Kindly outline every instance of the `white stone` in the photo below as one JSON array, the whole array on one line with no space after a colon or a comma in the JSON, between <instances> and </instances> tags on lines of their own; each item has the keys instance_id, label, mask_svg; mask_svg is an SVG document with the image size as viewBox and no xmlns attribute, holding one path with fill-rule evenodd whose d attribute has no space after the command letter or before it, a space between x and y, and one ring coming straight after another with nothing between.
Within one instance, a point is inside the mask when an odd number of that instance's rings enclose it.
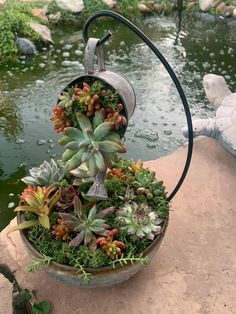
<instances>
[{"instance_id":1,"label":"white stone","mask_svg":"<svg viewBox=\"0 0 236 314\"><path fill-rule=\"evenodd\" d=\"M28 24L30 25L30 27L37 33L39 34L43 41L53 43L53 39L52 38L51 33L48 27L44 25L38 23L32 22Z\"/></svg>"},{"instance_id":2,"label":"white stone","mask_svg":"<svg viewBox=\"0 0 236 314\"><path fill-rule=\"evenodd\" d=\"M3 314L8 314L13 313L12 302L12 298L13 286L11 282L2 274L0 273L0 313Z\"/></svg>"},{"instance_id":3,"label":"white stone","mask_svg":"<svg viewBox=\"0 0 236 314\"><path fill-rule=\"evenodd\" d=\"M114 8L117 4L117 1L113 0L102 0L103 3L107 5L110 9Z\"/></svg>"},{"instance_id":4,"label":"white stone","mask_svg":"<svg viewBox=\"0 0 236 314\"><path fill-rule=\"evenodd\" d=\"M56 2L58 6L59 7L66 10L70 11L74 13L78 13L82 11L84 9L84 5L83 0L56 0Z\"/></svg>"},{"instance_id":5,"label":"white stone","mask_svg":"<svg viewBox=\"0 0 236 314\"><path fill-rule=\"evenodd\" d=\"M208 98L209 102L217 108L215 117L210 119L198 119L193 121L193 132L194 136L204 135L210 137L218 139L222 144L231 154L236 155L236 93L231 93L226 83L225 79L221 76L216 75L212 74L206 74L203 79L203 83L207 98ZM182 129L184 137L188 137L188 130L186 126Z\"/></svg>"},{"instance_id":6,"label":"white stone","mask_svg":"<svg viewBox=\"0 0 236 314\"><path fill-rule=\"evenodd\" d=\"M236 17L236 7L233 11L233 17Z\"/></svg>"},{"instance_id":7,"label":"white stone","mask_svg":"<svg viewBox=\"0 0 236 314\"><path fill-rule=\"evenodd\" d=\"M199 0L199 4L200 8L202 11L206 11L210 9L210 7L211 9L213 5L215 1L216 0Z\"/></svg>"}]
</instances>

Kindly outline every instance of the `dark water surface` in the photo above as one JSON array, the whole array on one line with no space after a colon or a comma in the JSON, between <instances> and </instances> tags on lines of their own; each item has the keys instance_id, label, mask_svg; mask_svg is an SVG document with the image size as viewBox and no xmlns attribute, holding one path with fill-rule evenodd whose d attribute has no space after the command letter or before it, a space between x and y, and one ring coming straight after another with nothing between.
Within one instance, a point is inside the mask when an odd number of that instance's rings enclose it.
<instances>
[{"instance_id":1,"label":"dark water surface","mask_svg":"<svg viewBox=\"0 0 236 314\"><path fill-rule=\"evenodd\" d=\"M17 194L25 187L19 180L27 171L30 167L41 164L42 160L60 156L62 149L57 143L58 135L54 133L52 124L49 120L52 108L55 104L57 95L62 88L74 77L84 73L83 62L83 53L84 47L81 31L68 29L63 29L54 34L56 45L47 49L41 53L32 61L21 59L16 64L1 65L0 71L0 230L4 227L14 215L13 210L18 201ZM93 36L100 36L111 28L113 35L106 46L107 67L124 75L133 84L137 98L137 107L127 130L125 143L128 149L127 157L137 159L150 160L168 154L186 142L181 133L181 128L185 123L185 118L180 99L174 86L166 71L150 50L138 39L124 27L113 23L101 21L99 26L95 26ZM184 19L180 33L177 29L177 21L173 18L155 18L145 19L139 26L152 40L164 55L175 71L182 84L188 99L193 117L211 117L214 113L214 109L208 103L205 97L202 85L202 76L207 73L212 73L224 75L231 89L236 91L236 33L235 28L231 28L221 23L210 23L199 20ZM65 52L69 52L69 57L65 57Z\"/></svg>"}]
</instances>

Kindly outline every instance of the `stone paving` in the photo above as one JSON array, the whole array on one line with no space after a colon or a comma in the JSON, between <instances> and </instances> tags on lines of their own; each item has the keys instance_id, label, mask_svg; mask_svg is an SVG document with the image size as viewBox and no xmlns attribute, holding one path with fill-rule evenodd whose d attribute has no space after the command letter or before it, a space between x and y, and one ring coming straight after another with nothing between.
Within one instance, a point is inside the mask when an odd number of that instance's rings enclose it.
<instances>
[{"instance_id":1,"label":"stone paving","mask_svg":"<svg viewBox=\"0 0 236 314\"><path fill-rule=\"evenodd\" d=\"M38 301L46 299L53 304L55 314L100 314L104 313L111 314L198 314L236 314L236 308L236 166L236 158L229 154L217 141L209 139L202 139L195 142L192 165L188 176L177 196L173 199L169 224L166 235L161 248L149 266L128 281L114 287L98 289L81 289L68 286L57 282L48 275L42 271L34 274L27 273L25 269L30 260L17 232L6 237L6 228L0 235L0 248L1 252L0 263L7 263L13 271L20 285L34 291ZM186 154L186 146L172 154L155 161L146 162L146 164L157 171L157 177L163 179L169 192L171 191L178 179L184 163Z\"/></svg>"}]
</instances>

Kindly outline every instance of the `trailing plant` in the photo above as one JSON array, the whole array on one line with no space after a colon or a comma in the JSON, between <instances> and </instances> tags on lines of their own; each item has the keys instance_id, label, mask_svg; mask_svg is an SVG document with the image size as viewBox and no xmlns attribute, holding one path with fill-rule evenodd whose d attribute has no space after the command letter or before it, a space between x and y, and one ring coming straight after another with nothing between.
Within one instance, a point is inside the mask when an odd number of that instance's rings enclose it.
<instances>
[{"instance_id":1,"label":"trailing plant","mask_svg":"<svg viewBox=\"0 0 236 314\"><path fill-rule=\"evenodd\" d=\"M29 272L33 272L33 273L39 270L39 268L44 267L42 266L49 265L52 261L53 259L51 257L44 255L43 254L43 258L39 259L35 259L31 261L33 262L27 267L27 271Z\"/></svg>"},{"instance_id":2,"label":"trailing plant","mask_svg":"<svg viewBox=\"0 0 236 314\"><path fill-rule=\"evenodd\" d=\"M111 264L114 270L118 264L119 265L122 267L126 266L126 265L130 264L134 265L136 263L140 263L144 265L147 265L149 263L150 259L148 256L143 256L141 255L137 257L130 255L129 255L126 257L122 254L120 258L112 261Z\"/></svg>"}]
</instances>

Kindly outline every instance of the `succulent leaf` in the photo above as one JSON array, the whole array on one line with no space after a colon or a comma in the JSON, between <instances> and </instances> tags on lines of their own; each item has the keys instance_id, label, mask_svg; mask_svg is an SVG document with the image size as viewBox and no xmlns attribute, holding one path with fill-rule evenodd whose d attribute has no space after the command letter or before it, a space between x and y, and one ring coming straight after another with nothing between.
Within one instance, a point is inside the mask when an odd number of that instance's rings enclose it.
<instances>
[{"instance_id":1,"label":"succulent leaf","mask_svg":"<svg viewBox=\"0 0 236 314\"><path fill-rule=\"evenodd\" d=\"M76 152L68 149L66 149L64 153L62 155L62 161L64 162L66 162L71 159L74 155L75 153Z\"/></svg>"},{"instance_id":2,"label":"succulent leaf","mask_svg":"<svg viewBox=\"0 0 236 314\"><path fill-rule=\"evenodd\" d=\"M98 142L99 146L99 150L103 152L109 153L113 153L118 152L121 148L122 147L118 144L111 141L102 141Z\"/></svg>"},{"instance_id":3,"label":"succulent leaf","mask_svg":"<svg viewBox=\"0 0 236 314\"><path fill-rule=\"evenodd\" d=\"M102 124L98 125L94 131L95 140L98 141L102 140L103 138L109 134L113 126L113 124L109 122L103 122Z\"/></svg>"},{"instance_id":4,"label":"succulent leaf","mask_svg":"<svg viewBox=\"0 0 236 314\"><path fill-rule=\"evenodd\" d=\"M82 131L84 131L84 129L89 128L87 129L92 129L92 126L90 121L88 117L87 117L83 114L78 112L76 115L78 123Z\"/></svg>"},{"instance_id":5,"label":"succulent leaf","mask_svg":"<svg viewBox=\"0 0 236 314\"><path fill-rule=\"evenodd\" d=\"M105 170L106 167L103 156L101 153L101 152L98 151L94 153L94 157L97 168L101 171Z\"/></svg>"}]
</instances>

